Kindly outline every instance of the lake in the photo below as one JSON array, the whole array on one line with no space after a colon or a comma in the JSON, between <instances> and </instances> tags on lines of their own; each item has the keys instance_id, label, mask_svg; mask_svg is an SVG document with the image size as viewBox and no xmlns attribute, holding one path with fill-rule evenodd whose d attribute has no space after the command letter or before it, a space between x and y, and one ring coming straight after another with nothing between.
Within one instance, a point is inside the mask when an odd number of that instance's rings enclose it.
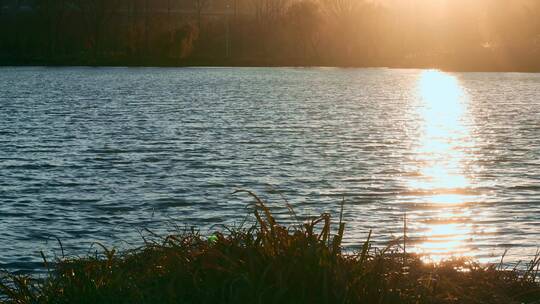
<instances>
[{"instance_id":1,"label":"lake","mask_svg":"<svg viewBox=\"0 0 540 304\"><path fill-rule=\"evenodd\" d=\"M337 219L343 198L347 234L346 245L353 250L373 231L376 245L383 246L391 239L402 235L404 214L407 218L408 250L424 254L427 261L436 261L453 256L469 256L483 262L498 261L507 249L506 262L531 259L540 244L540 74L500 73L447 73L431 70L294 68L0 68L0 267L12 270L34 271L41 266L40 249L51 258L62 253L56 237L62 242L66 254L80 255L101 249L94 242L126 249L140 244L146 228L161 234L176 227L198 226L205 233L224 225L241 225L249 211L249 197L231 193L238 188L254 191L269 201L283 222L293 221L284 208L286 199L302 217L331 211Z\"/></svg>"}]
</instances>

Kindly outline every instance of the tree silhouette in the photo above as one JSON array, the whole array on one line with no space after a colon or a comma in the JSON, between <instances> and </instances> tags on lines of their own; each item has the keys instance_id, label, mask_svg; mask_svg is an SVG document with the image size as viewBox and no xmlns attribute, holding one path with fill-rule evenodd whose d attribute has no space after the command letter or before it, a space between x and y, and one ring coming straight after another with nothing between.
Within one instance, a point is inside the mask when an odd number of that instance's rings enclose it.
<instances>
[{"instance_id":1,"label":"tree silhouette","mask_svg":"<svg viewBox=\"0 0 540 304\"><path fill-rule=\"evenodd\" d=\"M113 14L120 4L120 0L75 0L75 4L80 10L88 32L89 34L89 39L86 44L93 49L95 57L100 56L103 36L108 21L109 21Z\"/></svg>"}]
</instances>

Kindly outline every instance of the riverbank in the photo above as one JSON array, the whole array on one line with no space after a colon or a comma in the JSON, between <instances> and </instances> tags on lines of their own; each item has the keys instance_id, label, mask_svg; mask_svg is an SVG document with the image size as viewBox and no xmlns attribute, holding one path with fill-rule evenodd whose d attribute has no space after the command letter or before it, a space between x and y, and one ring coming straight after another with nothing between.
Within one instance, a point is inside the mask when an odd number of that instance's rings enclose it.
<instances>
[{"instance_id":1,"label":"riverbank","mask_svg":"<svg viewBox=\"0 0 540 304\"><path fill-rule=\"evenodd\" d=\"M537 303L540 298L540 286L536 280L539 262L539 257L529 263L526 271L503 269L502 264L485 266L466 259L451 260L435 264L426 264L417 256L404 252L403 240L399 239L385 248L372 248L369 236L357 252L342 252L341 241L345 233L346 223L327 214L287 227L280 225L262 200L248 192L255 200L253 211L254 225L244 229L227 229L206 237L194 230L146 241L143 247L120 253L104 247L101 253L81 258L61 258L53 263L44 257L44 265L48 270L48 276L43 279L7 274L3 276L0 291L6 303L311 303ZM296 216L291 208L291 217Z\"/></svg>"},{"instance_id":2,"label":"riverbank","mask_svg":"<svg viewBox=\"0 0 540 304\"><path fill-rule=\"evenodd\" d=\"M509 62L501 62L490 60L470 62L443 62L421 61L409 62L401 60L384 60L365 62L335 61L294 58L282 59L261 57L257 58L227 58L205 57L193 57L182 59L147 57L149 58L109 57L98 58L88 57L52 58L18 58L0 57L0 67L17 67L32 66L65 67L81 66L94 67L218 67L324 67L347 68L382 68L405 69L436 69L451 72L507 72L540 73L540 65L536 64Z\"/></svg>"}]
</instances>

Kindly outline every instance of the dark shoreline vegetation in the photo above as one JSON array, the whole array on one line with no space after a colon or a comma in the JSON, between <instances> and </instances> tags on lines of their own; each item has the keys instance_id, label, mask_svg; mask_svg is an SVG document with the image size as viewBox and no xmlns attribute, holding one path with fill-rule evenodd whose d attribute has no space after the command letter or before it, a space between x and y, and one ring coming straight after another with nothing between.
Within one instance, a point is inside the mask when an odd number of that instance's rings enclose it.
<instances>
[{"instance_id":1,"label":"dark shoreline vegetation","mask_svg":"<svg viewBox=\"0 0 540 304\"><path fill-rule=\"evenodd\" d=\"M262 59L258 60L240 60L236 61L226 60L215 60L211 59L195 61L196 60L185 61L137 60L125 60L113 61L109 60L87 61L46 61L30 59L23 61L4 61L0 60L0 67L14 68L35 67L60 68L73 67L108 68L319 68L368 69L380 68L381 69L417 69L438 70L446 72L479 73L540 73L540 67L530 66L525 67L493 66L451 66L429 65L407 65L403 64L389 65L381 65L327 64L319 62L283 61L270 61Z\"/></svg>"},{"instance_id":2,"label":"dark shoreline vegetation","mask_svg":"<svg viewBox=\"0 0 540 304\"><path fill-rule=\"evenodd\" d=\"M492 0L464 0L440 1L410 0L202 0L0 0L0 66L168 66L173 67L196 66L322 66L345 67L435 68L452 71L501 71L540 72L540 2L533 0L496 1Z\"/></svg>"},{"instance_id":3,"label":"dark shoreline vegetation","mask_svg":"<svg viewBox=\"0 0 540 304\"><path fill-rule=\"evenodd\" d=\"M120 253L102 246L103 251L92 256L71 258L58 258L55 263L49 263L43 254L44 265L49 274L43 279L25 275L3 274L0 283L0 301L7 303L491 303L495 304L540 303L540 285L537 280L540 258L538 254L527 266L526 270L506 269L501 264L484 266L467 259L452 259L436 264L425 264L417 255L405 253L403 239L397 239L385 248L374 248L371 244L371 233L358 251L344 252L340 244L346 230L341 218L333 221L330 215L326 214L286 227L278 224L264 201L251 192L241 190L254 199L253 211L254 225L248 228L225 229L206 238L194 229L162 238L157 236L152 240L145 240L145 246ZM292 218L296 218L294 211L287 204Z\"/></svg>"}]
</instances>

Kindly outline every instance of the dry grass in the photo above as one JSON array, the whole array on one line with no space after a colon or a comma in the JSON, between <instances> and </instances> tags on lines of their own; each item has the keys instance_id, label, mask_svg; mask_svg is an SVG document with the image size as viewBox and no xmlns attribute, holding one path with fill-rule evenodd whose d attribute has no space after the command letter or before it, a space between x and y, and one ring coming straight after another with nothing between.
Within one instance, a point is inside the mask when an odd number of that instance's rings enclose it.
<instances>
[{"instance_id":1,"label":"dry grass","mask_svg":"<svg viewBox=\"0 0 540 304\"><path fill-rule=\"evenodd\" d=\"M169 236L159 241L149 241L141 248L121 253L103 248L102 255L59 260L54 263L47 278L40 280L26 276L4 275L0 288L5 303L502 303L540 303L540 285L535 281L539 258L532 261L526 272L500 270L498 265L482 266L470 260L450 260L436 265L423 263L417 256L405 254L397 243L383 249L372 248L369 237L357 253L343 253L341 246L345 225L340 218L337 231L331 231L331 217L327 213L295 227L285 227L278 224L263 201L248 191L255 201L254 215L257 221L251 228L230 230L225 233L218 232L207 238L194 231Z\"/></svg>"}]
</instances>

